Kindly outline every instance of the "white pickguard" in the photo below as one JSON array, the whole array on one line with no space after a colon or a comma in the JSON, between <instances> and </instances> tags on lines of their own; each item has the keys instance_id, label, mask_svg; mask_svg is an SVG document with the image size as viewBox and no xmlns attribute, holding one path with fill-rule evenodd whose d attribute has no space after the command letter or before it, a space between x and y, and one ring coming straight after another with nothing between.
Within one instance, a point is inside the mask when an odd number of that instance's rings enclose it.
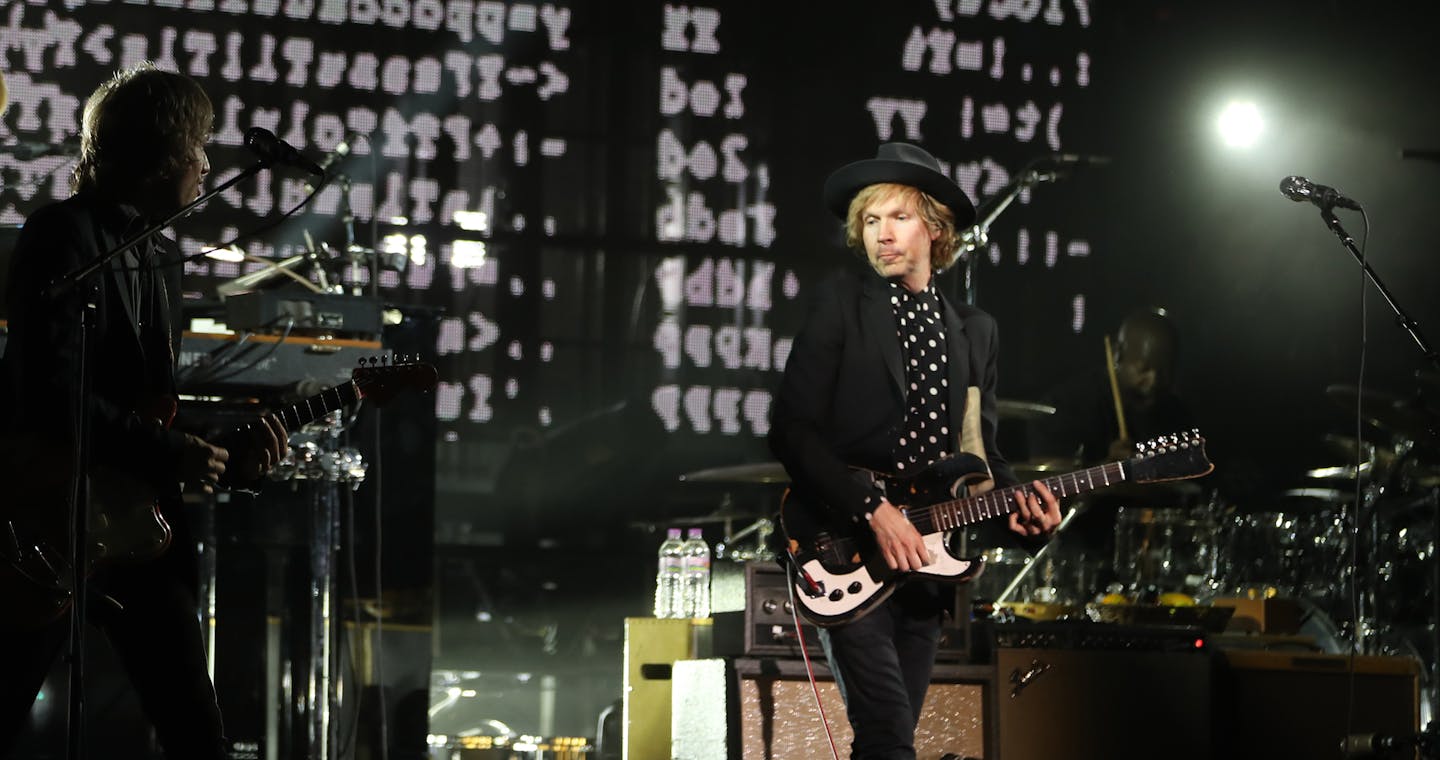
<instances>
[{"instance_id":1,"label":"white pickguard","mask_svg":"<svg viewBox=\"0 0 1440 760\"><path fill-rule=\"evenodd\" d=\"M824 595L813 597L805 593L805 579L799 579L796 585L796 597L802 607L822 618L845 617L869 602L878 594L888 594L895 588L895 580L887 583L875 580L868 568L863 565L847 573L832 573L826 570L819 560L811 560L801 565L803 572L824 589ZM913 576L925 575L941 578L952 578L970 571L975 562L954 557L947 548L948 532L938 532L921 536L933 562L908 575ZM838 589L838 598L832 598Z\"/></svg>"}]
</instances>

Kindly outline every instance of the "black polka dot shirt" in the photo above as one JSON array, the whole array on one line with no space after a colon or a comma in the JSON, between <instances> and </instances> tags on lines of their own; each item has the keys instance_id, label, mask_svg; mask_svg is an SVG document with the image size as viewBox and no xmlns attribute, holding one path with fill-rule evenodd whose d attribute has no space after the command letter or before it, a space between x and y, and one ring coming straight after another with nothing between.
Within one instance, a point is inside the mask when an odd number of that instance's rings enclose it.
<instances>
[{"instance_id":1,"label":"black polka dot shirt","mask_svg":"<svg viewBox=\"0 0 1440 760\"><path fill-rule=\"evenodd\" d=\"M896 473L902 476L915 473L949 453L947 408L948 370L946 339L940 302L932 284L919 293L912 293L901 285L892 282L892 305L897 321L897 331L903 346L902 358L905 364L907 403L905 423L894 449Z\"/></svg>"},{"instance_id":2,"label":"black polka dot shirt","mask_svg":"<svg viewBox=\"0 0 1440 760\"><path fill-rule=\"evenodd\" d=\"M898 283L892 282L891 305L896 318L897 334L902 343L902 360L905 364L907 404L905 422L893 448L894 471L897 475L906 476L917 472L950 452L947 410L948 366L946 339L941 304L932 284L919 293L912 293ZM882 501L878 494L866 499L865 516L867 520Z\"/></svg>"}]
</instances>

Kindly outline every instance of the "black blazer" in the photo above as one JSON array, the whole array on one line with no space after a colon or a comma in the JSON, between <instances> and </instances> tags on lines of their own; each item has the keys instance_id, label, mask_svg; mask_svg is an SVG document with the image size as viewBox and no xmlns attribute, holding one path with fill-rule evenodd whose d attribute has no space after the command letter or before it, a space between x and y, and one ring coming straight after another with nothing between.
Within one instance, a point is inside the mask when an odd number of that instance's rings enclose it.
<instances>
[{"instance_id":1,"label":"black blazer","mask_svg":"<svg viewBox=\"0 0 1440 760\"><path fill-rule=\"evenodd\" d=\"M80 374L79 317L86 294L96 299L97 313L85 358L91 378L90 407L93 461L115 465L146 479L163 490L178 491L175 468L182 437L137 412L159 397L174 393L175 333L171 330L170 308L161 273L144 279L149 289L134 304L124 256L116 259L80 287L54 299L42 294L48 283L95 258L145 226L115 205L85 193L35 211L26 221L16 246L7 296L10 316L9 336L3 361L13 405L11 424L15 429L40 435L68 448L72 443ZM174 242L159 237L156 242L173 256Z\"/></svg>"},{"instance_id":2,"label":"black blazer","mask_svg":"<svg viewBox=\"0 0 1440 760\"><path fill-rule=\"evenodd\" d=\"M893 446L902 434L906 409L902 346L891 304L889 283L867 267L861 273L845 272L824 282L815 295L808 318L794 339L773 408L769 440L773 453L786 468L798 496L813 499L851 516L863 515L867 490L847 473L850 465L888 472L893 470ZM998 339L994 318L972 306L951 303L942 294L949 368L947 408L952 452L957 450L965 407L967 385L981 388L981 429L985 450L997 487L1013 485L1016 478L996 446L997 403L996 390Z\"/></svg>"}]
</instances>

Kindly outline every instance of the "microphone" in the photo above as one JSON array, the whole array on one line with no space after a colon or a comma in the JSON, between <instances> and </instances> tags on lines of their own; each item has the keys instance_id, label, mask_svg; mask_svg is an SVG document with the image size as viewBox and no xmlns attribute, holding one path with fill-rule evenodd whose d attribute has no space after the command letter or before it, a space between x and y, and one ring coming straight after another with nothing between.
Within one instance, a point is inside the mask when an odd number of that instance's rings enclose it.
<instances>
[{"instance_id":1,"label":"microphone","mask_svg":"<svg viewBox=\"0 0 1440 760\"><path fill-rule=\"evenodd\" d=\"M1106 156L1079 154L1062 154L1049 155L1048 161L1053 164L1065 166L1090 166L1097 167L1108 166L1111 162L1111 158Z\"/></svg>"},{"instance_id":2,"label":"microphone","mask_svg":"<svg viewBox=\"0 0 1440 760\"><path fill-rule=\"evenodd\" d=\"M302 169L312 174L324 176L324 171L320 166L303 155L295 148L279 138L273 133L261 127L252 127L245 133L244 144L267 163L281 163Z\"/></svg>"},{"instance_id":3,"label":"microphone","mask_svg":"<svg viewBox=\"0 0 1440 760\"><path fill-rule=\"evenodd\" d=\"M1303 177L1291 175L1283 179L1279 186L1281 193L1295 202L1309 201L1324 210L1328 210L1336 206L1354 210L1362 210L1359 203L1342 195L1334 188L1314 183Z\"/></svg>"}]
</instances>

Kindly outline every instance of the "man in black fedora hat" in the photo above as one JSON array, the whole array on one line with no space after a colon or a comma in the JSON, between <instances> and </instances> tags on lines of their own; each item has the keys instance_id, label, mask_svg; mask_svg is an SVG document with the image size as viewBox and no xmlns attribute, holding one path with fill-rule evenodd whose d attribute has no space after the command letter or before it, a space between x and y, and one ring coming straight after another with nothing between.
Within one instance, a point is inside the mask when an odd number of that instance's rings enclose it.
<instances>
[{"instance_id":1,"label":"man in black fedora hat","mask_svg":"<svg viewBox=\"0 0 1440 760\"><path fill-rule=\"evenodd\" d=\"M996 328L993 318L972 306L950 302L935 285L934 275L953 263L960 242L958 230L974 221L974 206L929 153L908 143L882 143L875 158L849 164L832 173L824 185L824 204L845 222L847 243L863 255L869 267L828 280L815 294L811 312L793 343L772 411L771 447L792 478L791 500L820 507L834 525L850 525L893 571L914 572L937 561L937 555L902 511L907 502L896 495L897 507L877 485L852 473L858 469L902 479L954 454L966 454L982 468L973 488L1013 486L1017 480L996 447ZM939 639L943 600L937 583L911 581L868 611L822 630L821 637L854 732L852 758L915 758L914 736ZM1031 546L1052 533L1060 521L1058 502L1039 482L1017 493L1013 513L997 520L994 533Z\"/></svg>"}]
</instances>

